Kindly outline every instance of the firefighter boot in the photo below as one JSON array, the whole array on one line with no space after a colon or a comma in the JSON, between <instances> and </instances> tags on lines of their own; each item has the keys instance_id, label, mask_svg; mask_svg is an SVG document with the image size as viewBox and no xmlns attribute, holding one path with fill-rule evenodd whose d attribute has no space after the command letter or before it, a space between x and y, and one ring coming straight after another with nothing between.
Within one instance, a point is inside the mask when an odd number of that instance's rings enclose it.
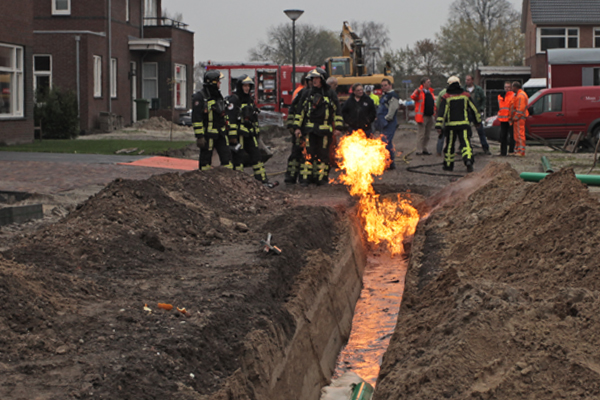
<instances>
[{"instance_id":1,"label":"firefighter boot","mask_svg":"<svg viewBox=\"0 0 600 400\"><path fill-rule=\"evenodd\" d=\"M296 183L298 179L298 175L300 166L300 162L297 160L290 160L288 163L288 167L285 176L285 180L283 181L287 184L296 184Z\"/></svg>"},{"instance_id":2,"label":"firefighter boot","mask_svg":"<svg viewBox=\"0 0 600 400\"><path fill-rule=\"evenodd\" d=\"M329 182L328 177L329 169L329 165L325 163L319 163L314 167L315 172L316 184L319 186L327 185Z\"/></svg>"},{"instance_id":3,"label":"firefighter boot","mask_svg":"<svg viewBox=\"0 0 600 400\"><path fill-rule=\"evenodd\" d=\"M306 161L301 165L300 170L299 177L299 181L302 186L307 186L311 183L313 171L313 164L308 161Z\"/></svg>"}]
</instances>

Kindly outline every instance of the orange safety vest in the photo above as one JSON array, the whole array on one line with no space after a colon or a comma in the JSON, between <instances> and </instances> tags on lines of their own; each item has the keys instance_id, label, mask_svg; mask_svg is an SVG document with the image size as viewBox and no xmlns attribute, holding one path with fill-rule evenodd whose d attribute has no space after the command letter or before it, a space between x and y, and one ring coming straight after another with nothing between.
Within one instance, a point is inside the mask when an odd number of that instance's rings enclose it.
<instances>
[{"instance_id":1,"label":"orange safety vest","mask_svg":"<svg viewBox=\"0 0 600 400\"><path fill-rule=\"evenodd\" d=\"M424 123L424 113L425 97L425 93L422 85L417 89L415 90L411 96L411 99L415 101L415 121L418 123ZM434 92L433 88L430 88L429 91L433 97L434 101L434 111L433 115L437 115L436 109Z\"/></svg>"},{"instance_id":2,"label":"orange safety vest","mask_svg":"<svg viewBox=\"0 0 600 400\"><path fill-rule=\"evenodd\" d=\"M510 118L510 110L511 104L514 98L514 92L508 91L504 97L504 98L500 95L498 95L498 102L500 108L498 112L498 120L501 122L508 122Z\"/></svg>"},{"instance_id":3,"label":"orange safety vest","mask_svg":"<svg viewBox=\"0 0 600 400\"><path fill-rule=\"evenodd\" d=\"M294 91L292 96L292 100L294 99L301 89L302 90L305 86L303 85L298 85Z\"/></svg>"},{"instance_id":4,"label":"orange safety vest","mask_svg":"<svg viewBox=\"0 0 600 400\"><path fill-rule=\"evenodd\" d=\"M510 119L514 121L525 120L529 115L527 108L529 99L526 93L522 90L521 88L515 96L511 105L510 115Z\"/></svg>"}]
</instances>

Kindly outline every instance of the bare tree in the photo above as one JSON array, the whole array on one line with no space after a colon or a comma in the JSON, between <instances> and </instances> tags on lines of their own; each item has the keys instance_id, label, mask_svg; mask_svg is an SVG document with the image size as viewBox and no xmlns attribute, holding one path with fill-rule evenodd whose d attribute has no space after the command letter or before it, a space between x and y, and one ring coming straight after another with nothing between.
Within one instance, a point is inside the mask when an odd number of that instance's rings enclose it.
<instances>
[{"instance_id":1,"label":"bare tree","mask_svg":"<svg viewBox=\"0 0 600 400\"><path fill-rule=\"evenodd\" d=\"M180 12L170 13L166 8L162 10L161 14L163 18L168 18L174 20L174 21L183 22L183 13Z\"/></svg>"},{"instance_id":2,"label":"bare tree","mask_svg":"<svg viewBox=\"0 0 600 400\"><path fill-rule=\"evenodd\" d=\"M522 65L524 39L520 31L520 14L508 0L455 0L450 7L450 17L437 36L437 39L443 59L450 73L468 74L474 72L479 66L496 65Z\"/></svg>"},{"instance_id":3,"label":"bare tree","mask_svg":"<svg viewBox=\"0 0 600 400\"><path fill-rule=\"evenodd\" d=\"M365 65L370 67L373 63L373 57L380 58L389 48L391 41L389 34L389 30L385 24L373 21L351 21L350 25L352 29L362 40L365 46L364 50ZM373 48L378 48L377 51L369 50Z\"/></svg>"},{"instance_id":4,"label":"bare tree","mask_svg":"<svg viewBox=\"0 0 600 400\"><path fill-rule=\"evenodd\" d=\"M341 48L338 36L334 33L323 28L308 24L296 24L296 64L323 65L326 58L328 57L341 55ZM251 61L271 61L280 64L292 64L292 28L291 24L282 24L270 27L267 32L267 42L260 41L258 45L249 51L249 56Z\"/></svg>"}]
</instances>

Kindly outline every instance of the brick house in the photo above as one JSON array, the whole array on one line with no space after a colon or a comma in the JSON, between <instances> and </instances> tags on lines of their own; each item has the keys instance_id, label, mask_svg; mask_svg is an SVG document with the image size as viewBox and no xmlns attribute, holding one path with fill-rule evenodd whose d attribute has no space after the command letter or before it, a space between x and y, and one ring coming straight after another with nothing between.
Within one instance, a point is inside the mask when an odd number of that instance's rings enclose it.
<instances>
[{"instance_id":1,"label":"brick house","mask_svg":"<svg viewBox=\"0 0 600 400\"><path fill-rule=\"evenodd\" d=\"M0 25L0 145L32 142L34 136L32 74L33 34L33 0L1 0L0 5L0 14L2 18Z\"/></svg>"},{"instance_id":2,"label":"brick house","mask_svg":"<svg viewBox=\"0 0 600 400\"><path fill-rule=\"evenodd\" d=\"M571 49L600 48L600 2L596 0L524 0L522 12L521 29L525 36L525 64L531 67L531 78L547 78L547 65L546 50L553 49Z\"/></svg>"},{"instance_id":3,"label":"brick house","mask_svg":"<svg viewBox=\"0 0 600 400\"><path fill-rule=\"evenodd\" d=\"M99 129L110 130L114 127L112 120L127 125L137 120L135 98L145 98L153 102L151 114L170 117L172 108L186 111L189 107L192 87L193 61L193 33L186 29L187 25L161 17L161 0L33 0L34 49L33 60L33 91L55 86L76 92L78 96L80 128L83 133ZM108 119L109 114L117 117ZM110 9L111 19L107 18Z\"/></svg>"}]
</instances>

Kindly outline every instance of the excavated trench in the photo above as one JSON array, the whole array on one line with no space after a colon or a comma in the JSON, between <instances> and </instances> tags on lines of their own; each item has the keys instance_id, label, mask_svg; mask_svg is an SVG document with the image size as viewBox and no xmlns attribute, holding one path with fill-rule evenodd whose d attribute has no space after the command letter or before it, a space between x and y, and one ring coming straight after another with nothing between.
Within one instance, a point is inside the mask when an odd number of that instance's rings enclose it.
<instances>
[{"instance_id":1,"label":"excavated trench","mask_svg":"<svg viewBox=\"0 0 600 400\"><path fill-rule=\"evenodd\" d=\"M402 296L406 271L406 259L404 255L392 257L384 250L371 250L365 245L363 230L353 213L346 213L350 215L344 223L348 229L343 229L335 255L331 258L320 253L309 254L307 264L297 281L293 296L286 306L296 323L293 337L288 343L275 325L268 327L269 335L258 332L252 333L251 348L247 348L240 368L226 386L227 399L248 397L235 395L251 390L256 399L283 400L318 400L321 395L321 389L346 371L354 371L366 381L374 385L377 378L382 357L387 348L395 326Z\"/></svg>"}]
</instances>

